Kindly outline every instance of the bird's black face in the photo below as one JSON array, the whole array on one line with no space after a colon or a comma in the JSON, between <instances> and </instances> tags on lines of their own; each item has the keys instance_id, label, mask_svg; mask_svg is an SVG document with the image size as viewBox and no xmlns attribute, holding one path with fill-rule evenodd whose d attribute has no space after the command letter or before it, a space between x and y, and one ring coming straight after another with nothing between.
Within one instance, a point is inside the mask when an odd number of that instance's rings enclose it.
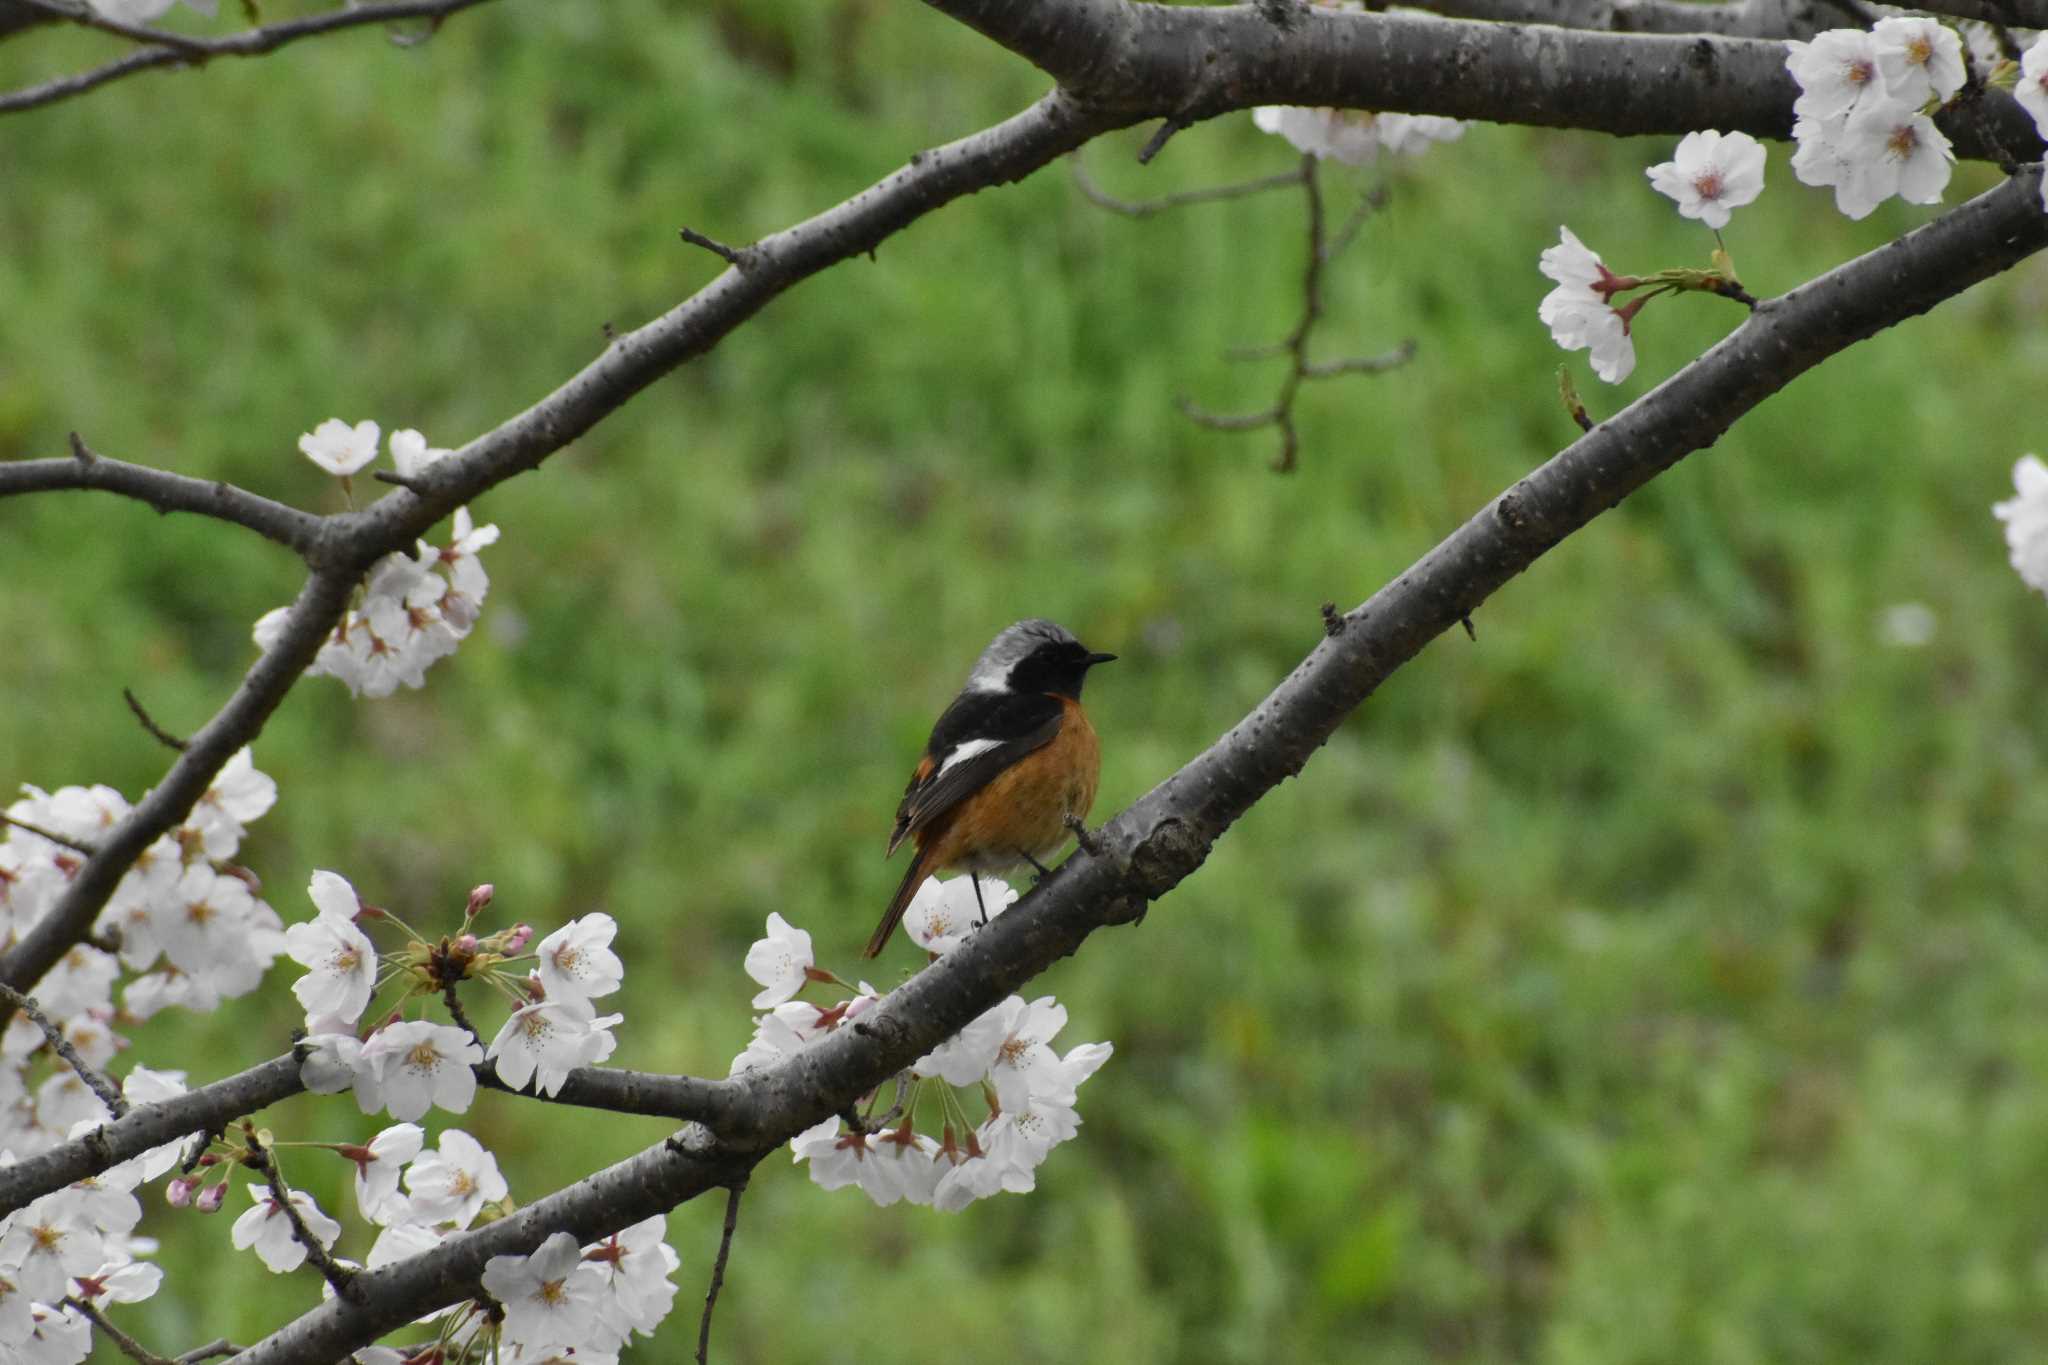
<instances>
[{"instance_id":1,"label":"bird's black face","mask_svg":"<svg viewBox=\"0 0 2048 1365\"><path fill-rule=\"evenodd\" d=\"M1077 641L1065 640L1040 643L1013 667L1008 679L1009 689L1021 693L1047 693L1079 700L1087 671L1094 665L1113 660L1115 655L1090 651Z\"/></svg>"}]
</instances>

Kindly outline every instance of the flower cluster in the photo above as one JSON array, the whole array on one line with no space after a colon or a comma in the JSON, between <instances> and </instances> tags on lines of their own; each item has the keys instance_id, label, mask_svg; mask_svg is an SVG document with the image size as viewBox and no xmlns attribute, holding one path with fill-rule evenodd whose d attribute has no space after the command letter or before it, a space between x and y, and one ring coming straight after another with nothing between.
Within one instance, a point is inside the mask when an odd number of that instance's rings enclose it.
<instances>
[{"instance_id":1,"label":"flower cluster","mask_svg":"<svg viewBox=\"0 0 2048 1365\"><path fill-rule=\"evenodd\" d=\"M1560 227L1560 243L1541 252L1539 269L1557 285L1539 304L1539 317L1563 350L1588 349L1596 373L1604 382L1617 383L1634 370L1635 358L1631 328L1635 317L1650 300L1662 293L1692 290L1719 292L1754 303L1740 288L1725 250L1715 250L1713 271L1670 269L1643 277L1617 276L1567 227ZM1672 160L1647 168L1652 187L1675 201L1681 215L1702 222L1717 233L1728 224L1733 209L1756 200L1764 184L1765 152L1747 133L1692 132L1680 141ZM1645 290L1623 305L1616 296L1638 290Z\"/></svg>"},{"instance_id":2,"label":"flower cluster","mask_svg":"<svg viewBox=\"0 0 2048 1365\"><path fill-rule=\"evenodd\" d=\"M823 1189L856 1185L880 1206L902 1201L954 1211L1001 1191L1029 1192L1049 1151L1078 1131L1077 1090L1112 1054L1108 1043L1083 1044L1060 1054L1050 1044L1066 1023L1066 1010L1050 997L1028 1002L1014 995L986 1012L899 1077L893 1108L878 1117L880 1092L871 1098L859 1129L831 1117L793 1139L791 1152ZM789 1057L865 1014L880 1002L873 988L862 982L853 997L827 1007L796 1000L794 995L810 982L844 982L813 965L808 936L771 913L766 937L747 956L747 971L764 988L753 1003L770 1011L757 1019L754 1038L730 1067L734 1075ZM925 881L905 913L904 929L935 960L965 942L979 925L975 883L962 878ZM983 880L981 899L992 917L1014 903L1017 894L1001 882ZM977 1093L987 1113L980 1123L971 1118L959 1089ZM919 1115L926 1115L939 1136L919 1131Z\"/></svg>"},{"instance_id":3,"label":"flower cluster","mask_svg":"<svg viewBox=\"0 0 2048 1365\"><path fill-rule=\"evenodd\" d=\"M435 1108L466 1113L477 1087L475 1067L490 1059L504 1084L556 1095L573 1070L609 1058L623 1014L598 1015L592 1001L619 988L624 968L609 946L618 926L609 915L597 913L573 920L541 941L532 957L537 964L522 980L502 969L517 961L532 932L524 924L482 939L470 931L476 915L490 903L489 889L481 887L471 897L461 934L431 942L415 933L386 972L360 921L370 918L398 921L389 911L365 905L344 877L316 871L308 888L318 915L285 931L286 949L307 971L293 987L308 1016L301 1075L309 1089L323 1094L351 1090L361 1110L410 1121ZM390 1016L361 1035L355 1026L380 988L396 982L406 999L438 996L453 985L472 977L486 980L508 997L513 1009L487 1050L466 1027Z\"/></svg>"},{"instance_id":4,"label":"flower cluster","mask_svg":"<svg viewBox=\"0 0 2048 1365\"><path fill-rule=\"evenodd\" d=\"M451 542L443 547L420 541L414 554L389 554L372 568L357 602L346 612L306 673L339 678L353 695L388 696L400 686L421 688L427 668L455 651L475 623L490 583L478 553L500 537L496 525L476 526L466 505L455 510ZM346 479L376 457L380 428L366 420L352 427L336 418L300 438L300 450L323 468ZM418 431L399 430L390 437L390 452L401 476L412 477L451 452L429 447ZM290 608L279 607L257 620L252 634L258 647L268 653L282 634Z\"/></svg>"},{"instance_id":5,"label":"flower cluster","mask_svg":"<svg viewBox=\"0 0 2048 1365\"><path fill-rule=\"evenodd\" d=\"M480 1303L460 1304L437 1313L443 1359L460 1359L473 1350L479 1357L540 1362L572 1354L578 1362L610 1361L633 1335L650 1335L672 1308L679 1257L665 1241L666 1219L659 1214L583 1248L567 1233L555 1233L532 1256L500 1256L488 1262L481 1281L504 1311L500 1322ZM509 1188L493 1156L473 1136L457 1128L442 1131L436 1149L427 1149L422 1128L402 1122L382 1131L365 1144L323 1144L355 1165L356 1211L377 1232L361 1264L335 1257L339 1267L379 1269L433 1249L445 1238L512 1211ZM297 1270L310 1256L309 1239L324 1254L338 1241L343 1227L303 1191L286 1188L283 1201L267 1182L247 1186L252 1202L230 1229L234 1247L253 1251L274 1274ZM193 1200L194 1179L173 1181L173 1203L195 1202L202 1210L220 1207L227 1180L208 1186ZM402 1356L383 1347L356 1353L360 1365L396 1365ZM230 1170L237 1163L231 1158L217 1163Z\"/></svg>"},{"instance_id":6,"label":"flower cluster","mask_svg":"<svg viewBox=\"0 0 2048 1365\"><path fill-rule=\"evenodd\" d=\"M2038 591L2048 595L2048 466L2036 455L2028 454L2018 459L2012 471L2017 496L1993 506L1994 515L2004 522L2012 567L2028 585Z\"/></svg>"},{"instance_id":7,"label":"flower cluster","mask_svg":"<svg viewBox=\"0 0 2048 1365\"><path fill-rule=\"evenodd\" d=\"M1629 325L1646 300L1639 299L1618 308L1612 303L1615 295L1642 283L1634 278L1617 276L1567 227L1560 227L1560 242L1540 255L1540 270L1557 285L1539 304L1539 319L1550 328L1555 342L1565 350L1588 349L1596 374L1607 383L1617 383L1632 371L1636 362Z\"/></svg>"},{"instance_id":8,"label":"flower cluster","mask_svg":"<svg viewBox=\"0 0 2048 1365\"><path fill-rule=\"evenodd\" d=\"M75 1365L92 1351L90 1323L76 1305L85 1303L102 1310L111 1304L141 1301L155 1295L162 1281L162 1269L143 1258L156 1250L155 1241L133 1235L142 1213L135 1187L166 1174L180 1159L178 1143L153 1150L39 1199L0 1220L0 1358L33 1361L41 1365ZM124 1086L124 1097L133 1103L146 1103L184 1091L182 1073L160 1073L136 1066ZM75 1127L79 1135L98 1125L101 1119L87 1118Z\"/></svg>"},{"instance_id":9,"label":"flower cluster","mask_svg":"<svg viewBox=\"0 0 2048 1365\"><path fill-rule=\"evenodd\" d=\"M1794 106L1797 149L1791 165L1802 184L1832 187L1839 212L1860 220L1893 195L1919 205L1940 202L1955 161L1950 143L1927 115L1960 91L1967 77L1960 37L1937 21L1923 16L1881 19L1870 32L1842 28L1821 33L1810 42L1788 41L1787 67L1803 91Z\"/></svg>"},{"instance_id":10,"label":"flower cluster","mask_svg":"<svg viewBox=\"0 0 2048 1365\"><path fill-rule=\"evenodd\" d=\"M115 992L124 972L132 974L120 991L127 1016L141 1021L172 1003L201 1011L253 990L283 945L280 919L261 898L255 876L233 862L248 823L268 811L276 799L275 782L257 770L246 748L232 757L182 825L150 844L119 882L93 926L103 947L75 944L36 986L37 1003L89 1067L103 1068L128 1042L114 1030ZM49 914L85 864L86 854L129 815L129 802L110 786L98 785L46 791L30 786L6 811L7 823L0 831L0 934L9 948ZM25 1158L66 1139L77 1123L107 1119L105 1106L25 1015L16 1014L0 1038L0 1149Z\"/></svg>"},{"instance_id":11,"label":"flower cluster","mask_svg":"<svg viewBox=\"0 0 2048 1365\"><path fill-rule=\"evenodd\" d=\"M1253 110L1255 125L1262 131L1282 137L1298 150L1321 159L1333 159L1348 165L1370 165L1382 151L1416 157L1436 143L1457 140L1465 131L1464 122L1436 116L1350 110L1325 107L1265 106Z\"/></svg>"}]
</instances>

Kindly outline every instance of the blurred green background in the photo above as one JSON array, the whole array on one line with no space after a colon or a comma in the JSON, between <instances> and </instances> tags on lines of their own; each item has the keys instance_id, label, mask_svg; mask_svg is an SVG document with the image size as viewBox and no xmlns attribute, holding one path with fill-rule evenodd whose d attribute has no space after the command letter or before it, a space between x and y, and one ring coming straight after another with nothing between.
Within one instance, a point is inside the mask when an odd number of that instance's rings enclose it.
<instances>
[{"instance_id":1,"label":"blurred green background","mask_svg":"<svg viewBox=\"0 0 2048 1365\"><path fill-rule=\"evenodd\" d=\"M2038 261L1828 365L1556 552L1398 676L1137 929L1106 934L1038 981L1072 1010L1066 1041L1117 1045L1035 1193L947 1216L820 1192L776 1156L748 1194L713 1346L717 1360L1102 1361L1999 1362L2041 1355L2048 1330L2047 605L2014 577L1989 509L2038 427L2048 276ZM1406 369L1305 391L1300 472L1270 473L1271 440L1195 430L1172 405L1261 406L1280 376L1221 352L1284 334L1298 307L1302 205L1290 193L1125 222L1086 204L1060 168L955 205L799 290L477 512L505 529L478 637L415 693L359 704L324 679L296 689L255 748L283 795L244 850L289 921L316 867L419 919L451 924L471 883L495 881L498 911L543 926L602 907L623 923L622 1065L721 1074L750 1031L741 955L770 910L801 924L844 972L901 871L878 856L902 781L930 722L995 628L1042 613L1123 657L1089 689L1107 755L1098 820L1162 780L1254 704L1316 640L1319 602L1356 603L1574 434L1558 403L1535 258L1568 221L1619 270L1705 264L1710 241L1645 183L1672 144L1485 127L1415 163L1325 176L1335 213L1384 180L1392 200L1332 274L1323 356L1420 343ZM524 0L471 11L413 50L358 33L195 74L151 75L6 123L0 142L0 457L56 456L74 427L103 451L331 509L337 492L293 447L323 417L372 418L452 446L514 413L715 271L677 225L744 242L841 201L920 150L1013 113L1045 85L1026 65L918 6L830 0L769 6ZM245 533L99 496L0 502L0 779L147 788L164 766L119 697L131 685L173 731L200 725L253 657L249 625L300 581L289 556ZM151 1199L174 1291L116 1316L161 1352L258 1335L319 1295L227 1248L227 1228ZM1852 225L1773 151L1769 188L1727 234L1747 285L1775 294L1929 216L1897 205ZM484 1097L460 1125L487 1138L523 1200L661 1137L663 1125ZM1181 134L1148 170L1132 160L1144 130L1088 149L1097 177L1134 197L1286 169L1293 154L1238 115ZM284 963L260 999L139 1030L127 1059L211 1077L277 1053L298 1016ZM1739 320L1732 304L1684 297L1642 315L1637 375L1611 390L1570 362L1597 417L1643 392ZM682 1292L647 1361L690 1350L721 1211L707 1202L672 1215ZM97 35L38 33L0 48L7 87L111 54ZM282 1137L362 1137L375 1129L345 1101L292 1103L265 1116ZM308 1152L287 1171L343 1210L343 1163ZM1923 604L1923 645L1884 624L1899 604ZM1964 166L1950 202L1993 181Z\"/></svg>"}]
</instances>

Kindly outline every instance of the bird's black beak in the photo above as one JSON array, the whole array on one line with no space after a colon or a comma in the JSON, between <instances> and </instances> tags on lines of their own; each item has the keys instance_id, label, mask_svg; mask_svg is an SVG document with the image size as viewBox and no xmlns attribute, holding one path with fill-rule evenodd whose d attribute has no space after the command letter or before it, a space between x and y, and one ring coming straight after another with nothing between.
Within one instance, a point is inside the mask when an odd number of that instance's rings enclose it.
<instances>
[{"instance_id":1,"label":"bird's black beak","mask_svg":"<svg viewBox=\"0 0 2048 1365\"><path fill-rule=\"evenodd\" d=\"M1086 661L1087 666L1091 667L1101 663L1117 660L1116 654L1109 653L1093 652L1088 655Z\"/></svg>"}]
</instances>

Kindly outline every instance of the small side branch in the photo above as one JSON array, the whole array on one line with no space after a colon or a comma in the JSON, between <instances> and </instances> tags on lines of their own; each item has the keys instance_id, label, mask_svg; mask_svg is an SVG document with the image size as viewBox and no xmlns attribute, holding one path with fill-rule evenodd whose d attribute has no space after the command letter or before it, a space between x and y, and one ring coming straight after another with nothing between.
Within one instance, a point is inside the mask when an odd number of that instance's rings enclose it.
<instances>
[{"instance_id":1,"label":"small side branch","mask_svg":"<svg viewBox=\"0 0 2048 1365\"><path fill-rule=\"evenodd\" d=\"M739 1206L747 1181L743 1178L729 1187L720 1244L716 1257L701 1319L696 1355L697 1365L708 1365L708 1351L713 1313L723 1282L731 1245L736 1229Z\"/></svg>"},{"instance_id":2,"label":"small side branch","mask_svg":"<svg viewBox=\"0 0 2048 1365\"><path fill-rule=\"evenodd\" d=\"M99 455L73 432L71 456L0 463L0 497L39 492L74 490L104 491L144 502L160 513L192 512L243 526L306 557L317 543L324 519L220 481L203 480Z\"/></svg>"},{"instance_id":3,"label":"small side branch","mask_svg":"<svg viewBox=\"0 0 2048 1365\"><path fill-rule=\"evenodd\" d=\"M679 230L679 236L684 242L701 248L717 256L735 269L745 270L751 267L752 259L747 249L735 248L684 225Z\"/></svg>"},{"instance_id":4,"label":"small side branch","mask_svg":"<svg viewBox=\"0 0 2048 1365\"><path fill-rule=\"evenodd\" d=\"M29 0L37 9L147 44L121 58L89 70L0 94L0 114L22 112L76 96L118 79L152 69L200 66L217 57L258 57L298 40L344 29L424 19L431 31L453 13L488 0L402 0L350 6L308 17L261 26L219 38L195 38L107 20L89 20L70 5L48 0Z\"/></svg>"},{"instance_id":5,"label":"small side branch","mask_svg":"<svg viewBox=\"0 0 2048 1365\"><path fill-rule=\"evenodd\" d=\"M54 1022L47 1017L32 997L0 983L0 1000L27 1014L31 1021L41 1030L52 1049L69 1065L82 1081L108 1109L116 1119L127 1115L129 1105L111 1080L87 1063Z\"/></svg>"},{"instance_id":6,"label":"small side branch","mask_svg":"<svg viewBox=\"0 0 2048 1365\"><path fill-rule=\"evenodd\" d=\"M145 709L131 689L124 687L122 695L132 713L150 736L172 750L182 752L186 747L186 742L168 733L157 724Z\"/></svg>"},{"instance_id":7,"label":"small side branch","mask_svg":"<svg viewBox=\"0 0 2048 1365\"><path fill-rule=\"evenodd\" d=\"M248 1163L264 1176L274 1205L290 1224L294 1238L303 1247L309 1260L342 1300L353 1303L360 1302L362 1295L355 1272L335 1261L307 1224L294 1203L272 1153L258 1143L253 1124L245 1124L245 1139L249 1149Z\"/></svg>"},{"instance_id":8,"label":"small side branch","mask_svg":"<svg viewBox=\"0 0 2048 1365\"><path fill-rule=\"evenodd\" d=\"M184 1358L172 1359L152 1352L117 1327L87 1299L74 1296L65 1299L64 1303L77 1311L90 1322L96 1331L112 1343L121 1354L141 1365L178 1365Z\"/></svg>"},{"instance_id":9,"label":"small side branch","mask_svg":"<svg viewBox=\"0 0 2048 1365\"><path fill-rule=\"evenodd\" d=\"M1093 204L1108 211L1132 218L1145 218L1185 206L1235 199L1301 183L1302 171L1298 169L1252 180L1172 193L1148 200L1132 201L1119 198L1102 189L1087 170L1081 153L1077 151L1069 157L1071 176L1077 190Z\"/></svg>"}]
</instances>

